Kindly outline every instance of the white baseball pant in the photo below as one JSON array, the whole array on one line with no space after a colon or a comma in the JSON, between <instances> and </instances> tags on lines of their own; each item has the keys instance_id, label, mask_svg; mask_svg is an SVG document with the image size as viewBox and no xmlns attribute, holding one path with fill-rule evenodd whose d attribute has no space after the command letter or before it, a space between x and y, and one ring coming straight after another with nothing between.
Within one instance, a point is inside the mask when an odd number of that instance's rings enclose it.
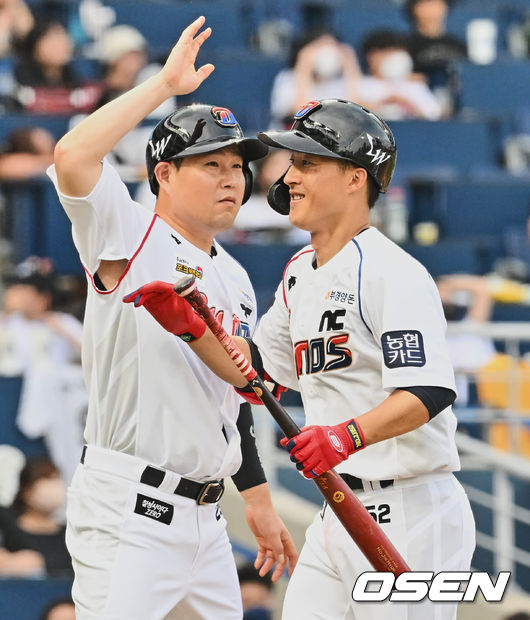
<instances>
[{"instance_id":1,"label":"white baseball pant","mask_svg":"<svg viewBox=\"0 0 530 620\"><path fill-rule=\"evenodd\" d=\"M172 494L181 477L167 470L162 485L157 488L139 482L141 472L146 465L143 461L122 453L89 447L84 465L79 465L68 490L66 542L73 561L75 576L72 593L76 608L76 620L140 620L240 620L242 616L241 596L235 564L226 530L226 522L217 504L198 505L194 500Z\"/></svg>"},{"instance_id":2,"label":"white baseball pant","mask_svg":"<svg viewBox=\"0 0 530 620\"><path fill-rule=\"evenodd\" d=\"M306 532L306 541L287 589L281 620L457 620L457 603L433 603L428 600L414 603L392 602L355 602L351 596L356 579L361 573L374 570L327 505L322 513L318 514ZM475 544L475 524L467 496L462 486L452 474L436 474L394 482L394 486L374 491L357 493L359 500L382 519L381 527L412 569L419 571L469 571Z\"/></svg>"}]
</instances>

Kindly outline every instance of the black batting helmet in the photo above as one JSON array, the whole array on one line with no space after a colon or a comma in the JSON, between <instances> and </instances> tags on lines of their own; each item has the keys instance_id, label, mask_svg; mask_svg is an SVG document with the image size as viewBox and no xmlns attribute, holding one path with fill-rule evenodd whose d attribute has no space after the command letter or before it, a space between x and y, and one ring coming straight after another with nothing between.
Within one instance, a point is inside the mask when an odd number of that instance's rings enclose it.
<instances>
[{"instance_id":1,"label":"black batting helmet","mask_svg":"<svg viewBox=\"0 0 530 620\"><path fill-rule=\"evenodd\" d=\"M349 161L365 169L378 186L380 192L385 193L392 177L396 161L397 154L394 136L386 123L368 109L349 101L338 99L325 99L308 103L295 114L293 124L290 130L267 131L258 134L258 138L269 146ZM272 208L282 214L288 214L290 209L288 187L283 181L285 174L269 189L268 202Z\"/></svg>"},{"instance_id":2,"label":"black batting helmet","mask_svg":"<svg viewBox=\"0 0 530 620\"><path fill-rule=\"evenodd\" d=\"M245 137L232 112L226 108L201 104L193 104L181 108L161 120L153 131L146 148L146 160L149 184L152 192L158 196L159 186L155 173L155 167L159 162L168 161L215 151L233 145L240 146L243 161L243 171L245 178L245 188L243 203L249 198L252 190L252 174L247 162L264 157L268 151L268 147L257 139Z\"/></svg>"}]
</instances>

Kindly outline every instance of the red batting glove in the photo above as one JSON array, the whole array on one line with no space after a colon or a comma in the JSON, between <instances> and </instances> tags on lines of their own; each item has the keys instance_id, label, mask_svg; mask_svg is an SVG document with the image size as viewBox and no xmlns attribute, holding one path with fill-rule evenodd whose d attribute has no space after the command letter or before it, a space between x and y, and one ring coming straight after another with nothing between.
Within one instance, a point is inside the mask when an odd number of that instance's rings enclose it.
<instances>
[{"instance_id":1,"label":"red batting glove","mask_svg":"<svg viewBox=\"0 0 530 620\"><path fill-rule=\"evenodd\" d=\"M153 281L141 287L135 291L123 297L124 303L134 303L135 307L144 306L149 313L168 331L188 342L198 339L203 335L206 329L206 324L192 308L187 301L174 292L172 284L160 281Z\"/></svg>"},{"instance_id":2,"label":"red batting glove","mask_svg":"<svg viewBox=\"0 0 530 620\"><path fill-rule=\"evenodd\" d=\"M302 472L305 477L311 479L329 470L347 458L353 453L365 447L365 439L359 424L353 419L345 423L341 423L334 426L320 426L314 425L302 428L300 433L291 439L285 437L279 442L290 451L291 459Z\"/></svg>"}]
</instances>

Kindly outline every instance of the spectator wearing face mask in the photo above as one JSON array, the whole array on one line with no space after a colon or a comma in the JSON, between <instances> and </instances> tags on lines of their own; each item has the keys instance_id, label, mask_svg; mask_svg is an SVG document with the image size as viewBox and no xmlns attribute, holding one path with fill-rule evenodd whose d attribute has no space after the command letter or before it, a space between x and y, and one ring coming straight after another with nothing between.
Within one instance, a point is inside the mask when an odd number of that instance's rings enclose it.
<instances>
[{"instance_id":1,"label":"spectator wearing face mask","mask_svg":"<svg viewBox=\"0 0 530 620\"><path fill-rule=\"evenodd\" d=\"M63 510L65 499L65 486L55 465L46 457L29 458L20 475L19 489L11 508L0 508L0 576L33 576L68 577L72 576L71 560L65 544L65 527L57 515Z\"/></svg>"},{"instance_id":2,"label":"spectator wearing face mask","mask_svg":"<svg viewBox=\"0 0 530 620\"><path fill-rule=\"evenodd\" d=\"M291 125L293 116L306 101L328 98L343 98L356 101L358 93L358 84L361 74L354 49L350 45L340 42L332 33L322 32L317 34L311 33L307 35L293 46L289 67L281 71L274 79L271 96L271 127L287 127Z\"/></svg>"},{"instance_id":3,"label":"spectator wearing face mask","mask_svg":"<svg viewBox=\"0 0 530 620\"><path fill-rule=\"evenodd\" d=\"M368 73L360 79L358 102L386 120L398 120L415 118L433 120L437 120L441 117L442 111L440 104L423 79L412 73L413 67L412 59L407 50L406 38L402 34L388 30L377 30L370 33L365 39L362 46L363 54Z\"/></svg>"}]
</instances>

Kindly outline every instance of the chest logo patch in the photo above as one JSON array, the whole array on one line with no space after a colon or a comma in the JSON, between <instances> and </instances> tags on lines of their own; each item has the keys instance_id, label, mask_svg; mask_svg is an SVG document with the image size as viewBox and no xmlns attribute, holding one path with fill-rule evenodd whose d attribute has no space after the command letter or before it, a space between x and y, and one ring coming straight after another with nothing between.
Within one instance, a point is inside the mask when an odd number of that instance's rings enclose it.
<instances>
[{"instance_id":1,"label":"chest logo patch","mask_svg":"<svg viewBox=\"0 0 530 620\"><path fill-rule=\"evenodd\" d=\"M421 332L414 330L397 330L383 333L381 339L384 361L385 365L390 369L410 366L417 367L421 367L425 365L426 361L423 339Z\"/></svg>"},{"instance_id":2,"label":"chest logo patch","mask_svg":"<svg viewBox=\"0 0 530 620\"><path fill-rule=\"evenodd\" d=\"M327 301L334 301L351 305L355 303L355 294L337 290L330 290L332 291L327 291L326 295L324 299Z\"/></svg>"},{"instance_id":3,"label":"chest logo patch","mask_svg":"<svg viewBox=\"0 0 530 620\"><path fill-rule=\"evenodd\" d=\"M201 267L197 265L195 268L182 263L182 262L177 261L175 268L177 272L185 274L189 274L193 275L196 279L202 279L203 275L203 271Z\"/></svg>"},{"instance_id":4,"label":"chest logo patch","mask_svg":"<svg viewBox=\"0 0 530 620\"><path fill-rule=\"evenodd\" d=\"M336 331L344 329L344 322L340 319L345 317L346 309L338 309L334 311L330 310L325 311L322 315L321 320L319 326L319 332L326 331Z\"/></svg>"},{"instance_id":5,"label":"chest logo patch","mask_svg":"<svg viewBox=\"0 0 530 620\"><path fill-rule=\"evenodd\" d=\"M174 508L172 505L157 499L151 498L141 494L137 494L136 505L134 511L135 513L165 524L169 525L173 519Z\"/></svg>"}]
</instances>

